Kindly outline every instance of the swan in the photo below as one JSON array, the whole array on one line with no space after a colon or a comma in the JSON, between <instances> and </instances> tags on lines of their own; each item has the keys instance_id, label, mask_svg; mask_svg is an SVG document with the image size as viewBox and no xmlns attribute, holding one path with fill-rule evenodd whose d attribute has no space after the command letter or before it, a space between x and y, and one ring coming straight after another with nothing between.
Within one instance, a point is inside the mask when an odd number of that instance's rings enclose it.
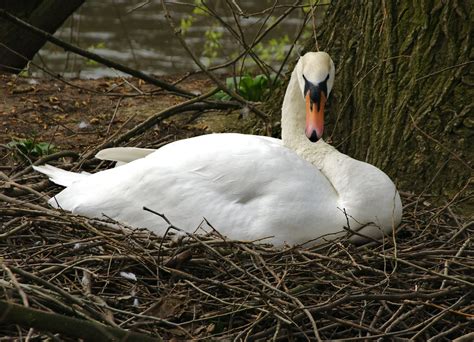
<instances>
[{"instance_id":1,"label":"swan","mask_svg":"<svg viewBox=\"0 0 474 342\"><path fill-rule=\"evenodd\" d=\"M326 52L308 52L298 60L287 88L282 108L282 140L268 137L232 133L210 134L173 142L157 150L133 148L113 148L100 151L95 157L120 162L120 166L92 174L68 172L49 165L35 166L36 170L49 176L52 181L66 188L49 200L50 205L89 217L109 217L134 227L146 228L163 235L169 225L159 217L142 209L145 206L163 214L177 227L189 232L195 231L204 218L223 235L229 238L248 241L264 238L275 245L300 244L318 238L333 239L345 233L344 227L360 232L351 239L356 242L364 240L361 236L379 238L393 229L401 222L402 208L400 197L394 184L384 172L372 165L349 157L323 141L325 104L333 86L335 70L333 61Z\"/></svg>"}]
</instances>

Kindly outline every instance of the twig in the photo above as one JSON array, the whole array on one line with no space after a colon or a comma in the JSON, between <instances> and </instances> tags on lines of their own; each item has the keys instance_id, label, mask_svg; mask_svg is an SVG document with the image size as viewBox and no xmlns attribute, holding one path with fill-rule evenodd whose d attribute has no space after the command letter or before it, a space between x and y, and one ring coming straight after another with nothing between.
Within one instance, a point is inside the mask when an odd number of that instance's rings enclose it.
<instances>
[{"instance_id":1,"label":"twig","mask_svg":"<svg viewBox=\"0 0 474 342\"><path fill-rule=\"evenodd\" d=\"M449 70L467 65L474 63L474 61L469 61L467 62L461 63L451 66L443 68L439 70L423 76L416 78L415 81L417 81L433 76L443 72Z\"/></svg>"},{"instance_id":2,"label":"twig","mask_svg":"<svg viewBox=\"0 0 474 342\"><path fill-rule=\"evenodd\" d=\"M17 183L12 180L2 172L0 170L0 179L4 180L5 181L7 186L13 186L20 189L25 191L25 192L33 194L45 204L48 202L45 195L40 193L34 189L28 186L20 184Z\"/></svg>"},{"instance_id":3,"label":"twig","mask_svg":"<svg viewBox=\"0 0 474 342\"><path fill-rule=\"evenodd\" d=\"M109 122L109 124L106 131L106 137L109 134L112 124L115 118L119 108L122 100L124 98L120 97L119 100L118 100L112 116Z\"/></svg>"},{"instance_id":4,"label":"twig","mask_svg":"<svg viewBox=\"0 0 474 342\"><path fill-rule=\"evenodd\" d=\"M51 161L56 160L61 158L70 157L74 159L75 160L79 157L78 153L73 151L69 151L65 150L67 151L62 151L55 153L47 155L35 161L32 165L42 165ZM32 170L32 166L31 165L26 167L21 171L11 176L11 179L16 179L26 174Z\"/></svg>"},{"instance_id":5,"label":"twig","mask_svg":"<svg viewBox=\"0 0 474 342\"><path fill-rule=\"evenodd\" d=\"M20 296L25 307L29 307L29 303L28 298L23 290L20 285L16 277L15 276L2 260L0 258L0 264L2 268L8 275L11 281L17 290L20 295Z\"/></svg>"},{"instance_id":6,"label":"twig","mask_svg":"<svg viewBox=\"0 0 474 342\"><path fill-rule=\"evenodd\" d=\"M139 341L162 341L161 337L157 335L153 337L142 334L124 330L119 328L111 327L106 326L97 322L91 322L61 315L24 307L13 303L9 303L0 299L0 322L7 324L14 324L62 334L65 336L93 341L106 340L117 340L130 342Z\"/></svg>"},{"instance_id":7,"label":"twig","mask_svg":"<svg viewBox=\"0 0 474 342\"><path fill-rule=\"evenodd\" d=\"M4 9L0 9L0 17L5 19L34 33L41 36L50 42L61 47L67 51L70 51L89 59L93 60L97 62L141 79L149 83L160 87L181 96L189 97L193 97L195 96L191 93L168 83L151 76L118 63L112 61L98 55L82 49L56 38L47 32L36 27L24 21L8 12Z\"/></svg>"},{"instance_id":8,"label":"twig","mask_svg":"<svg viewBox=\"0 0 474 342\"><path fill-rule=\"evenodd\" d=\"M313 32L315 43L316 51L320 51L317 37L316 24L316 18L314 12L314 6L311 4L310 4L312 20Z\"/></svg>"},{"instance_id":9,"label":"twig","mask_svg":"<svg viewBox=\"0 0 474 342\"><path fill-rule=\"evenodd\" d=\"M14 272L24 277L34 281L62 296L65 299L83 308L83 304L81 300L73 296L67 292L62 289L43 279L26 271L16 267L10 265L9 268ZM94 315L96 319L101 319L102 316L94 310L89 309L85 307L85 310Z\"/></svg>"},{"instance_id":10,"label":"twig","mask_svg":"<svg viewBox=\"0 0 474 342\"><path fill-rule=\"evenodd\" d=\"M201 102L217 92L217 89L213 89L207 93L165 109L162 111L150 117L125 133L115 138L115 134L101 144L82 156L82 160L89 159L100 150L108 147L115 146L130 139L135 136L142 133L159 122L178 113L195 110L218 109L240 108L238 104L231 102Z\"/></svg>"},{"instance_id":11,"label":"twig","mask_svg":"<svg viewBox=\"0 0 474 342\"><path fill-rule=\"evenodd\" d=\"M430 140L434 142L444 150L454 157L454 158L460 162L470 170L474 170L467 162L460 158L457 154L453 152L442 143L427 133L422 130L416 123L415 120L411 114L409 114L409 116L411 120L413 125L419 132Z\"/></svg>"},{"instance_id":12,"label":"twig","mask_svg":"<svg viewBox=\"0 0 474 342\"><path fill-rule=\"evenodd\" d=\"M233 98L246 106L258 116L266 122L268 118L266 114L257 108L248 101L234 91L228 88L224 83L202 64L200 60L195 55L191 50L187 44L182 36L181 31L177 29L174 23L164 0L162 0L162 6L165 13L165 16L171 28L175 35L178 39L183 47L187 52L193 60L207 76L213 80L219 88L228 94Z\"/></svg>"}]
</instances>

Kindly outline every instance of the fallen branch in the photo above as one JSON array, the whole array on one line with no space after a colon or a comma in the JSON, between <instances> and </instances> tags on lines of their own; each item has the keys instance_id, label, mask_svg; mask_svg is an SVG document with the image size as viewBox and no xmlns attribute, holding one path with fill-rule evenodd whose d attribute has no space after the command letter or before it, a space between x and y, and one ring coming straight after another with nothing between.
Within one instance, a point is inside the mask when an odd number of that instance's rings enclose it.
<instances>
[{"instance_id":1,"label":"fallen branch","mask_svg":"<svg viewBox=\"0 0 474 342\"><path fill-rule=\"evenodd\" d=\"M41 36L50 42L61 47L67 51L73 52L84 57L138 78L143 80L151 84L155 85L184 97L194 97L195 95L183 89L177 87L169 83L151 76L144 73L121 64L107 59L98 55L75 46L61 40L55 37L49 33L34 26L13 15L5 10L0 8L0 17L1 17L15 24L25 28L32 32Z\"/></svg>"},{"instance_id":2,"label":"fallen branch","mask_svg":"<svg viewBox=\"0 0 474 342\"><path fill-rule=\"evenodd\" d=\"M209 92L181 103L175 105L165 109L158 113L150 117L133 128L117 137L114 135L110 136L106 141L85 154L82 158L83 160L92 158L99 150L110 147L119 145L119 144L129 140L133 137L137 136L158 123L176 114L188 111L218 109L222 110L225 109L235 109L240 108L240 104L233 102L216 101L202 102L217 92L217 88Z\"/></svg>"},{"instance_id":3,"label":"fallen branch","mask_svg":"<svg viewBox=\"0 0 474 342\"><path fill-rule=\"evenodd\" d=\"M69 337L88 340L89 341L122 341L133 342L137 341L152 342L162 341L160 336L153 337L146 335L125 330L118 328L106 326L98 322L92 322L29 308L16 304L0 300L0 322L4 324L12 324L54 333L59 333Z\"/></svg>"}]
</instances>

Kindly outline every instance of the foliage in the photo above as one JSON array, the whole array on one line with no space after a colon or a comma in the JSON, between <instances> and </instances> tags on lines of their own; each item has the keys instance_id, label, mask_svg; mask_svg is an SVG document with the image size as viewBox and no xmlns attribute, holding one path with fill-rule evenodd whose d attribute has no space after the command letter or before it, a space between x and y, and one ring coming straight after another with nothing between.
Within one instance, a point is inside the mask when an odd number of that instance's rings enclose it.
<instances>
[{"instance_id":1,"label":"foliage","mask_svg":"<svg viewBox=\"0 0 474 342\"><path fill-rule=\"evenodd\" d=\"M230 89L236 91L240 95L247 100L252 101L262 101L269 97L271 88L279 85L280 81L273 76L268 77L265 75L261 74L254 77L249 75L245 75L241 77L230 77L226 79L226 86ZM231 98L228 94L222 91L220 91L214 95L215 98L221 100L230 100Z\"/></svg>"},{"instance_id":2,"label":"foliage","mask_svg":"<svg viewBox=\"0 0 474 342\"><path fill-rule=\"evenodd\" d=\"M208 16L207 12L203 9L202 4L202 0L195 0L194 3L195 8L194 6L192 13L192 15L187 15L181 18L180 23L180 27L182 34L186 34L193 24L198 16Z\"/></svg>"},{"instance_id":3,"label":"foliage","mask_svg":"<svg viewBox=\"0 0 474 342\"><path fill-rule=\"evenodd\" d=\"M22 139L18 140L13 140L7 144L8 148L16 152L17 156L22 159L27 158L31 158L36 159L40 157L54 153L56 149L54 145L50 143L42 142L37 142L32 139Z\"/></svg>"},{"instance_id":4,"label":"foliage","mask_svg":"<svg viewBox=\"0 0 474 342\"><path fill-rule=\"evenodd\" d=\"M254 47L254 51L259 57L259 58L267 63L276 62L280 62L284 60L287 49L290 43L289 36L286 34L279 38L272 38L265 42L260 42ZM222 26L213 23L204 33L205 41L202 53L202 56L208 58L210 63L211 61L220 55L219 51L222 46L223 33ZM205 6L202 4L202 0L194 0L194 8L191 15L186 15L181 18L180 23L180 29L182 34L188 33L193 25L198 19L200 17L208 20L211 16L209 12L205 10ZM269 25L276 18L272 16L269 21Z\"/></svg>"},{"instance_id":5,"label":"foliage","mask_svg":"<svg viewBox=\"0 0 474 342\"><path fill-rule=\"evenodd\" d=\"M30 77L29 67L28 66L22 70L18 75L20 77Z\"/></svg>"},{"instance_id":6,"label":"foliage","mask_svg":"<svg viewBox=\"0 0 474 342\"><path fill-rule=\"evenodd\" d=\"M195 21L195 17L190 15L188 15L183 17L182 17L180 21L180 27L182 34L186 34L191 27L194 21Z\"/></svg>"},{"instance_id":7,"label":"foliage","mask_svg":"<svg viewBox=\"0 0 474 342\"><path fill-rule=\"evenodd\" d=\"M88 47L87 51L98 49L103 49L106 47L105 42L100 42L96 44L94 44ZM86 63L86 64L92 66L100 64L94 60L88 59Z\"/></svg>"},{"instance_id":8,"label":"foliage","mask_svg":"<svg viewBox=\"0 0 474 342\"><path fill-rule=\"evenodd\" d=\"M285 57L285 53L288 46L290 42L288 35L284 35L283 37L279 38L274 38L270 39L267 43L260 43L255 46L255 51L259 56L263 60L267 62L272 61L283 61Z\"/></svg>"},{"instance_id":9,"label":"foliage","mask_svg":"<svg viewBox=\"0 0 474 342\"><path fill-rule=\"evenodd\" d=\"M211 59L216 58L218 55L218 51L221 46L221 41L220 43L223 33L217 29L219 28L215 25L205 32L205 37L206 39L204 47L203 55Z\"/></svg>"},{"instance_id":10,"label":"foliage","mask_svg":"<svg viewBox=\"0 0 474 342\"><path fill-rule=\"evenodd\" d=\"M205 39L204 48L202 54L205 57L209 58L210 61L218 56L219 49L221 46L221 41L223 34L221 30L219 30L219 26L214 24L207 29L204 34ZM189 32L190 29L195 22L199 17L209 17L209 13L205 10L201 0L194 0L194 8L191 15L186 15L181 18L180 23L180 29L183 35Z\"/></svg>"}]
</instances>

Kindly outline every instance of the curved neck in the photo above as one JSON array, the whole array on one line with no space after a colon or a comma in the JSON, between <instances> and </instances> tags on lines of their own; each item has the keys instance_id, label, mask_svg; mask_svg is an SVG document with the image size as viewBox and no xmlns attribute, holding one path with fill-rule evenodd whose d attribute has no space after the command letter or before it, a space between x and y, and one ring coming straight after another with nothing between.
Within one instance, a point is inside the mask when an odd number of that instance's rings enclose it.
<instances>
[{"instance_id":1,"label":"curved neck","mask_svg":"<svg viewBox=\"0 0 474 342\"><path fill-rule=\"evenodd\" d=\"M299 85L296 68L293 72L286 91L282 107L282 117L281 121L282 133L282 140L284 145L297 153L302 158L311 163L320 169L322 169L326 155L333 152L339 153L335 148L327 144L321 139L315 143L312 142L305 136L306 109L302 91Z\"/></svg>"},{"instance_id":2,"label":"curved neck","mask_svg":"<svg viewBox=\"0 0 474 342\"><path fill-rule=\"evenodd\" d=\"M296 67L292 74L283 102L281 123L283 145L296 152L301 158L314 165L327 179L331 185L337 197L337 207L346 209L348 213L361 222L368 222L373 221L374 217L387 218L387 222L377 222L388 227L392 226L392 217L397 217L396 226L401 215L401 202L395 186L385 173L373 166L357 160L339 152L332 146L325 143L322 139L314 144L305 136L306 109L302 91L299 84ZM355 226L360 225L353 222Z\"/></svg>"},{"instance_id":3,"label":"curved neck","mask_svg":"<svg viewBox=\"0 0 474 342\"><path fill-rule=\"evenodd\" d=\"M282 135L282 139L285 146L295 150L303 143L303 138L307 139L304 133L305 125L305 104L303 100L303 93L298 83L296 67L291 76L284 98L282 109L282 117L281 121Z\"/></svg>"},{"instance_id":4,"label":"curved neck","mask_svg":"<svg viewBox=\"0 0 474 342\"><path fill-rule=\"evenodd\" d=\"M282 107L282 118L281 122L282 130L282 139L285 146L296 152L299 156L312 164L320 170L326 177L335 189L337 193L341 193L341 187L345 189L345 185L341 184L341 179L346 180L347 176L340 173L349 173L352 171L347 166L357 161L341 153L331 145L327 144L321 139L315 143L311 142L305 135L306 109L302 91L299 85L296 68L292 74L284 99Z\"/></svg>"}]
</instances>

